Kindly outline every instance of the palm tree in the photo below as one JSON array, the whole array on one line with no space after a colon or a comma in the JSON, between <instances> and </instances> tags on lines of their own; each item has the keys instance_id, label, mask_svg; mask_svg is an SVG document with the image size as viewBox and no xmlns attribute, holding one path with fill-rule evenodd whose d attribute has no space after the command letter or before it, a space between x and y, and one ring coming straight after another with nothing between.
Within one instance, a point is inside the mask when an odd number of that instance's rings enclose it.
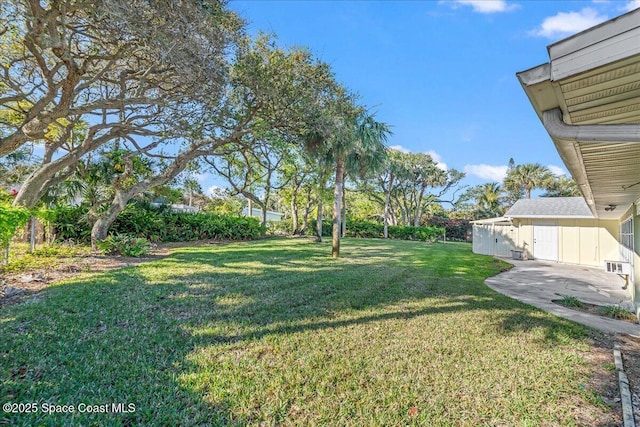
<instances>
[{"instance_id":1,"label":"palm tree","mask_svg":"<svg viewBox=\"0 0 640 427\"><path fill-rule=\"evenodd\" d=\"M502 204L502 189L499 183L493 182L480 185L477 190L476 201L477 207L482 216L492 217L502 214L503 207Z\"/></svg>"},{"instance_id":2,"label":"palm tree","mask_svg":"<svg viewBox=\"0 0 640 427\"><path fill-rule=\"evenodd\" d=\"M336 164L335 176L332 233L332 257L337 258L340 252L341 222L341 206L344 189L344 180L347 170L362 177L380 168L384 163L387 151L385 144L390 133L389 125L374 120L374 115L363 110L351 124L349 132L345 135L347 139L342 139L332 147Z\"/></svg>"},{"instance_id":3,"label":"palm tree","mask_svg":"<svg viewBox=\"0 0 640 427\"><path fill-rule=\"evenodd\" d=\"M363 176L382 166L386 157L386 148L385 143L391 132L387 124L376 121L373 114L367 112L364 108L355 106L351 97L341 98L340 113L335 113L329 118L331 122L330 131L325 134L315 133L308 135L305 143L306 149L316 157L335 164L334 196L332 230L332 257L339 258L341 230L341 210L344 188L344 181L347 171Z\"/></svg>"},{"instance_id":4,"label":"palm tree","mask_svg":"<svg viewBox=\"0 0 640 427\"><path fill-rule=\"evenodd\" d=\"M573 179L569 178L564 175L556 176L545 185L546 193L542 194L542 197L574 197L581 196L579 188Z\"/></svg>"},{"instance_id":5,"label":"palm tree","mask_svg":"<svg viewBox=\"0 0 640 427\"><path fill-rule=\"evenodd\" d=\"M537 163L531 163L527 164L518 165L508 171L504 181L505 188L511 192L520 194L524 193L527 199L531 199L531 190L538 188L544 188L546 184L553 176L550 170L546 167Z\"/></svg>"}]
</instances>

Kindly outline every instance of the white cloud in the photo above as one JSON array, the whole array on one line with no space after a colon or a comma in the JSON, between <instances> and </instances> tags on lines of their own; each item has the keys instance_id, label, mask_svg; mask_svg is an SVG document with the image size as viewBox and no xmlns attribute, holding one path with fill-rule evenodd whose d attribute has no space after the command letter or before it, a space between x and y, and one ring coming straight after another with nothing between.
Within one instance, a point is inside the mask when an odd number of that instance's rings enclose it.
<instances>
[{"instance_id":1,"label":"white cloud","mask_svg":"<svg viewBox=\"0 0 640 427\"><path fill-rule=\"evenodd\" d=\"M559 177L560 176L567 175L567 172L561 167L560 167L553 165L549 165L548 168L554 175Z\"/></svg>"},{"instance_id":2,"label":"white cloud","mask_svg":"<svg viewBox=\"0 0 640 427\"><path fill-rule=\"evenodd\" d=\"M469 175L473 175L483 179L500 182L504 179L508 169L508 166L504 165L496 165L498 166L483 164L479 164L477 165L465 165L463 169L465 173Z\"/></svg>"},{"instance_id":3,"label":"white cloud","mask_svg":"<svg viewBox=\"0 0 640 427\"><path fill-rule=\"evenodd\" d=\"M447 164L442 161L442 159L441 155L436 152L432 150L430 150L425 153L429 155L430 155L434 162L436 163L437 167L444 171L448 171L448 167Z\"/></svg>"},{"instance_id":4,"label":"white cloud","mask_svg":"<svg viewBox=\"0 0 640 427\"><path fill-rule=\"evenodd\" d=\"M606 15L600 15L595 9L589 8L585 8L578 12L560 12L556 15L545 18L539 28L531 31L531 35L549 38L551 39L571 35L596 25L609 19Z\"/></svg>"},{"instance_id":5,"label":"white cloud","mask_svg":"<svg viewBox=\"0 0 640 427\"><path fill-rule=\"evenodd\" d=\"M389 149L400 152L405 153L409 153L410 151L410 150L400 145L393 145L395 146L390 146Z\"/></svg>"},{"instance_id":6,"label":"white cloud","mask_svg":"<svg viewBox=\"0 0 640 427\"><path fill-rule=\"evenodd\" d=\"M640 8L640 0L631 0L623 6L622 10L628 12L635 9Z\"/></svg>"},{"instance_id":7,"label":"white cloud","mask_svg":"<svg viewBox=\"0 0 640 427\"><path fill-rule=\"evenodd\" d=\"M214 176L210 173L196 173L192 174L192 176L197 182L201 184L212 178Z\"/></svg>"},{"instance_id":8,"label":"white cloud","mask_svg":"<svg viewBox=\"0 0 640 427\"><path fill-rule=\"evenodd\" d=\"M211 196L224 189L221 188L221 187L214 185L210 186L209 186L204 193L209 196Z\"/></svg>"},{"instance_id":9,"label":"white cloud","mask_svg":"<svg viewBox=\"0 0 640 427\"><path fill-rule=\"evenodd\" d=\"M517 8L517 5L513 4L509 4L504 0L453 0L455 1L448 2L452 7L456 8L460 5L471 6L474 12L486 14L495 13L505 12L513 10Z\"/></svg>"}]
</instances>

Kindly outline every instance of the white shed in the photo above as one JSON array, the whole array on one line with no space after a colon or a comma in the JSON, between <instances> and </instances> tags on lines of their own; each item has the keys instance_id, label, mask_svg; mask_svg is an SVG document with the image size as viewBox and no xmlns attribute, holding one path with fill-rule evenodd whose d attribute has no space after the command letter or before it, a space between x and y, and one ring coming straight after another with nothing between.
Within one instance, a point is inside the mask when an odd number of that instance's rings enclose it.
<instances>
[{"instance_id":1,"label":"white shed","mask_svg":"<svg viewBox=\"0 0 640 427\"><path fill-rule=\"evenodd\" d=\"M555 198L521 199L501 217L473 222L473 253L504 257L510 257L512 250L520 250L530 259L539 259L566 263L601 267L606 259L617 259L619 227L616 221L594 218L584 199L580 197L561 197Z\"/></svg>"},{"instance_id":2,"label":"white shed","mask_svg":"<svg viewBox=\"0 0 640 427\"><path fill-rule=\"evenodd\" d=\"M511 251L516 249L515 231L513 223L509 218L502 217L473 221L473 237L472 244L474 253L481 254L504 257L511 256Z\"/></svg>"}]
</instances>

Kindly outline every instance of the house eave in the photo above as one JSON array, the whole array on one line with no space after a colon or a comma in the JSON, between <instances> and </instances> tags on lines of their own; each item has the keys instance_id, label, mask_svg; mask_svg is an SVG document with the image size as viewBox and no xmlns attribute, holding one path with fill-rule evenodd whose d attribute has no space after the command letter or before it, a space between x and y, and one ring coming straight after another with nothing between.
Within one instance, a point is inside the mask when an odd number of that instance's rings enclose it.
<instances>
[{"instance_id":1,"label":"house eave","mask_svg":"<svg viewBox=\"0 0 640 427\"><path fill-rule=\"evenodd\" d=\"M640 138L640 8L549 46L549 62L516 74L536 113L548 132L560 156L578 185L592 213L598 218L615 219L640 197Z\"/></svg>"},{"instance_id":2,"label":"house eave","mask_svg":"<svg viewBox=\"0 0 640 427\"><path fill-rule=\"evenodd\" d=\"M590 216L566 215L565 216L559 215L554 216L552 215L515 215L511 217L514 219L546 219L550 220L569 219L587 219L591 220L596 219L594 216Z\"/></svg>"}]
</instances>

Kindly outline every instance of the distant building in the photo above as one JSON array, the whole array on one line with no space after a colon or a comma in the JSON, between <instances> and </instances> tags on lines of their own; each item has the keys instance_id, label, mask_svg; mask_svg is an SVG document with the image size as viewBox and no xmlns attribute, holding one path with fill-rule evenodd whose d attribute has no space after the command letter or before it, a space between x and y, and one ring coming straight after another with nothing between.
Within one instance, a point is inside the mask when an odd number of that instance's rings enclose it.
<instances>
[{"instance_id":1,"label":"distant building","mask_svg":"<svg viewBox=\"0 0 640 427\"><path fill-rule=\"evenodd\" d=\"M183 204L171 204L170 206L173 212L179 212L196 213L200 210L198 207L185 205ZM150 203L150 205L154 207L159 207L163 205L162 203L154 202Z\"/></svg>"},{"instance_id":2,"label":"distant building","mask_svg":"<svg viewBox=\"0 0 640 427\"><path fill-rule=\"evenodd\" d=\"M283 213L268 210L266 217L267 221L274 221L278 222L281 221L285 214ZM251 215L249 215L249 211L248 207L244 207L242 211L243 216L254 216L252 217L262 218L262 210L259 208L252 208Z\"/></svg>"}]
</instances>

